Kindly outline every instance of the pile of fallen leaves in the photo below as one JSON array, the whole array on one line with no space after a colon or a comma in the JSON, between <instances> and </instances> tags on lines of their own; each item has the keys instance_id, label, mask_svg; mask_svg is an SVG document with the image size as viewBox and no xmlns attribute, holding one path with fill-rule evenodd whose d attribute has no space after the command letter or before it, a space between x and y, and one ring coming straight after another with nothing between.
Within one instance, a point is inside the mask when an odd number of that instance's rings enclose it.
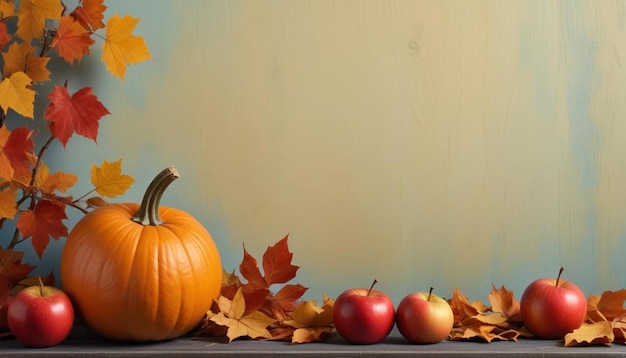
<instances>
[{"instance_id":1,"label":"pile of fallen leaves","mask_svg":"<svg viewBox=\"0 0 626 358\"><path fill-rule=\"evenodd\" d=\"M233 272L224 272L221 294L207 314L198 333L197 337L228 337L229 342L241 337L260 339L290 341L294 343L304 343L324 340L332 334L332 316L334 301L324 295L322 306L318 306L316 300L299 301L307 289L301 285L288 283L294 278L299 267L291 264L293 255L288 249L288 235L274 245L267 248L262 259L263 274L260 269L257 260L244 249L244 256L239 268L240 273L245 282ZM276 292L271 291L276 286L281 286Z\"/></svg>"},{"instance_id":2,"label":"pile of fallen leaves","mask_svg":"<svg viewBox=\"0 0 626 358\"><path fill-rule=\"evenodd\" d=\"M600 296L591 294L587 300L588 307L586 320L582 326L565 336L565 346L607 345L613 343L626 343L626 309L623 304L626 300L626 289L622 289L618 291L606 291Z\"/></svg>"},{"instance_id":3,"label":"pile of fallen leaves","mask_svg":"<svg viewBox=\"0 0 626 358\"><path fill-rule=\"evenodd\" d=\"M530 338L534 336L525 328L520 313L520 303L515 299L513 291L508 290L503 286L499 289L492 285L492 289L489 295L490 307L479 301L471 302L456 288L452 298L448 300L455 317L454 324L449 339L455 341L477 341L490 342L496 340L517 341L518 337ZM626 343L626 309L624 305L626 298L626 288L615 292L606 290L601 296L591 294L587 300L588 307L586 320L581 327L568 334L564 338L564 345L568 347L596 345L607 345L613 343Z\"/></svg>"},{"instance_id":4,"label":"pile of fallen leaves","mask_svg":"<svg viewBox=\"0 0 626 358\"><path fill-rule=\"evenodd\" d=\"M496 340L505 340L516 341L520 336L525 337L533 336L525 328L521 319L519 302L515 299L513 291L508 290L503 286L499 289L492 285L492 289L488 296L491 306L487 306L480 301L469 302L468 298L457 289L454 290L453 297L448 300L454 314L454 325L450 335L450 340L475 340L489 342Z\"/></svg>"}]
</instances>

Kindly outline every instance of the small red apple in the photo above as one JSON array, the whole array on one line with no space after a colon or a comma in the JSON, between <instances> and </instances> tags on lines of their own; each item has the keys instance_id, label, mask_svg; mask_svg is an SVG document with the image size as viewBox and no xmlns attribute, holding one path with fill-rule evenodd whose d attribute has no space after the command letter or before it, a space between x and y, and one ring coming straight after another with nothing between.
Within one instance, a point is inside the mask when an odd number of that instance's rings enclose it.
<instances>
[{"instance_id":1,"label":"small red apple","mask_svg":"<svg viewBox=\"0 0 626 358\"><path fill-rule=\"evenodd\" d=\"M525 290L520 301L520 311L522 319L527 329L539 338L548 339L563 339L565 335L580 327L585 320L587 309L587 302L584 294L576 285L560 278L563 271L562 266L557 278L544 278L533 281Z\"/></svg>"},{"instance_id":2,"label":"small red apple","mask_svg":"<svg viewBox=\"0 0 626 358\"><path fill-rule=\"evenodd\" d=\"M395 319L395 307L389 296L382 292L372 289L377 282L375 279L370 288L353 288L345 291L335 300L333 314L333 320L335 328L340 336L344 338L347 342L355 344L373 344L381 342L390 332L393 327Z\"/></svg>"},{"instance_id":3,"label":"small red apple","mask_svg":"<svg viewBox=\"0 0 626 358\"><path fill-rule=\"evenodd\" d=\"M432 293L433 288L431 287L429 292L417 292L411 293L404 297L397 308L396 324L402 336L412 343L425 344L431 344L443 341L450 333L453 327L454 321L453 311L447 301Z\"/></svg>"},{"instance_id":4,"label":"small red apple","mask_svg":"<svg viewBox=\"0 0 626 358\"><path fill-rule=\"evenodd\" d=\"M15 295L8 307L7 314L7 321L9 329L16 339L22 344L29 347L50 347L61 343L70 333L74 320L74 311L70 300L64 292L57 288L43 285L40 281L40 286L32 286L25 288Z\"/></svg>"}]
</instances>

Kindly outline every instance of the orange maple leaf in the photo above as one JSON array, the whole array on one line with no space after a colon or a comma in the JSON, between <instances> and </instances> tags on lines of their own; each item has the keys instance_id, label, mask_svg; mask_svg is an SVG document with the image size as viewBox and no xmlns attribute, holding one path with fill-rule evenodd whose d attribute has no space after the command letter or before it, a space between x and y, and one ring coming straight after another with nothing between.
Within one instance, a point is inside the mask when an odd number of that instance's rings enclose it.
<instances>
[{"instance_id":1,"label":"orange maple leaf","mask_svg":"<svg viewBox=\"0 0 626 358\"><path fill-rule=\"evenodd\" d=\"M47 120L52 134L58 138L64 147L74 132L89 139L96 141L99 127L99 121L104 115L111 114L93 93L92 87L85 87L79 90L70 97L68 90L64 86L56 85L48 97L51 102L46 109L43 116Z\"/></svg>"},{"instance_id":2,"label":"orange maple leaf","mask_svg":"<svg viewBox=\"0 0 626 358\"><path fill-rule=\"evenodd\" d=\"M587 301L588 304L587 319L593 322L603 320L611 321L622 316L626 315L626 309L623 304L626 300L626 289L622 289L618 291L604 291L601 296L590 295Z\"/></svg>"},{"instance_id":3,"label":"orange maple leaf","mask_svg":"<svg viewBox=\"0 0 626 358\"><path fill-rule=\"evenodd\" d=\"M236 293L232 301L222 296L218 298L218 304L220 312L212 316L209 320L219 325L228 327L227 336L230 342L239 337L262 338L271 338L271 335L267 328L276 320L258 311L256 311L246 314L245 300L243 295L241 287Z\"/></svg>"},{"instance_id":4,"label":"orange maple leaf","mask_svg":"<svg viewBox=\"0 0 626 358\"><path fill-rule=\"evenodd\" d=\"M131 34L139 20L131 16L120 17L115 15L107 21L105 40L103 46L103 54L102 59L109 71L116 76L123 80L126 69L126 64L132 64L151 59L151 55L145 43L144 39L140 36L135 36Z\"/></svg>"},{"instance_id":5,"label":"orange maple leaf","mask_svg":"<svg viewBox=\"0 0 626 358\"><path fill-rule=\"evenodd\" d=\"M50 73L46 67L50 59L49 57L38 57L35 52L36 49L25 42L21 43L16 42L10 45L7 51L1 54L4 60L4 69L5 75L10 75L17 72L23 72L34 82L44 82L50 80Z\"/></svg>"},{"instance_id":6,"label":"orange maple leaf","mask_svg":"<svg viewBox=\"0 0 626 358\"><path fill-rule=\"evenodd\" d=\"M131 175L122 174L121 159L111 163L107 161L103 161L100 167L98 167L92 164L91 171L91 182L94 186L97 193L103 196L111 198L124 194L135 180Z\"/></svg>"},{"instance_id":7,"label":"orange maple leaf","mask_svg":"<svg viewBox=\"0 0 626 358\"><path fill-rule=\"evenodd\" d=\"M520 303L515 299L513 291L507 290L503 284L498 290L492 283L492 290L489 294L489 299L491 306L491 310L494 312L500 313L509 319L512 318L516 318L521 322L521 316L519 316L520 308Z\"/></svg>"},{"instance_id":8,"label":"orange maple leaf","mask_svg":"<svg viewBox=\"0 0 626 358\"><path fill-rule=\"evenodd\" d=\"M5 77L0 84L0 106L5 113L10 109L27 118L33 119L35 91L30 88L32 81L24 72L16 72L9 77Z\"/></svg>"},{"instance_id":9,"label":"orange maple leaf","mask_svg":"<svg viewBox=\"0 0 626 358\"><path fill-rule=\"evenodd\" d=\"M14 188L8 188L0 191L0 218L4 218L13 219L18 210L16 205L17 193Z\"/></svg>"},{"instance_id":10,"label":"orange maple leaf","mask_svg":"<svg viewBox=\"0 0 626 358\"><path fill-rule=\"evenodd\" d=\"M17 14L18 18L18 28L16 34L25 42L30 43L33 38L42 38L46 19L59 20L61 17L63 10L63 6L60 0L22 0Z\"/></svg>"},{"instance_id":11,"label":"orange maple leaf","mask_svg":"<svg viewBox=\"0 0 626 358\"><path fill-rule=\"evenodd\" d=\"M14 13L15 8L15 4L11 1L4 0L0 0L0 19L7 19L7 18L15 16L15 11Z\"/></svg>"},{"instance_id":12,"label":"orange maple leaf","mask_svg":"<svg viewBox=\"0 0 626 358\"><path fill-rule=\"evenodd\" d=\"M68 232L67 227L63 224L62 220L67 219L65 211L65 205L60 203L53 202L46 200L40 200L33 210L28 210L23 212L17 221L16 226L24 239L32 237L31 243L37 254L41 258L49 242L49 238L58 239L61 237L67 236Z\"/></svg>"},{"instance_id":13,"label":"orange maple leaf","mask_svg":"<svg viewBox=\"0 0 626 358\"><path fill-rule=\"evenodd\" d=\"M104 0L82 0L82 6L79 5L70 15L74 17L85 29L93 31L106 27L103 21L104 16L104 12L107 8L103 3Z\"/></svg>"},{"instance_id":14,"label":"orange maple leaf","mask_svg":"<svg viewBox=\"0 0 626 358\"><path fill-rule=\"evenodd\" d=\"M18 127L9 132L5 125L0 128L0 177L10 181L16 176L25 176L29 175L30 169L30 160L29 153L33 150L34 146L32 135L33 131L25 127Z\"/></svg>"},{"instance_id":15,"label":"orange maple leaf","mask_svg":"<svg viewBox=\"0 0 626 358\"><path fill-rule=\"evenodd\" d=\"M66 193L68 189L72 187L78 180L77 176L73 174L68 174L61 171L55 172L54 174L50 174L49 168L47 166L43 161L37 171L36 184L42 192L53 193L58 190L63 193Z\"/></svg>"},{"instance_id":16,"label":"orange maple leaf","mask_svg":"<svg viewBox=\"0 0 626 358\"><path fill-rule=\"evenodd\" d=\"M50 45L51 48L56 48L59 55L69 63L73 64L75 60L80 61L84 55L90 54L89 48L94 42L89 33L82 25L71 16L63 16L60 21L57 33Z\"/></svg>"}]
</instances>

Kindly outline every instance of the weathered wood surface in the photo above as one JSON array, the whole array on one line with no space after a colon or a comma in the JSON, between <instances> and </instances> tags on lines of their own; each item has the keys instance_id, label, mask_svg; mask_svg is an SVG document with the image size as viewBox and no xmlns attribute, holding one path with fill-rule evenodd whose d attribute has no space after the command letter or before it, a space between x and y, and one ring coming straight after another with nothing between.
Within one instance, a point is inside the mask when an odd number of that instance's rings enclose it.
<instances>
[{"instance_id":1,"label":"weathered wood surface","mask_svg":"<svg viewBox=\"0 0 626 358\"><path fill-rule=\"evenodd\" d=\"M557 357L561 356L576 357L609 357L626 356L626 345L565 348L562 341L546 340L521 340L517 342L494 342L490 343L466 342L453 342L447 341L432 345L412 345L402 338L395 329L383 343L372 345L349 345L336 335L323 343L316 343L295 345L283 342L238 340L229 344L225 339L195 339L191 337L185 337L170 341L146 344L113 342L102 339L83 329L78 329L64 342L59 346L42 349L23 348L16 340L5 340L0 342L0 357L22 357L46 355L54 355L68 357L194 357L202 356L225 357L253 356L258 357L297 356L314 357L373 357L396 356L445 357L484 357L488 356L529 357Z\"/></svg>"}]
</instances>

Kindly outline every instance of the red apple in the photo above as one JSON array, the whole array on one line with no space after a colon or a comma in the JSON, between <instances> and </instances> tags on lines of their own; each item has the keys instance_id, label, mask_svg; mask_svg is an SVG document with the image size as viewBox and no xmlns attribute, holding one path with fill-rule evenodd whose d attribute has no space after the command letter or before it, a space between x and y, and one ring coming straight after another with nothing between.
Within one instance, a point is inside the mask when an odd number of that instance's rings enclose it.
<instances>
[{"instance_id":1,"label":"red apple","mask_svg":"<svg viewBox=\"0 0 626 358\"><path fill-rule=\"evenodd\" d=\"M380 342L389 334L393 327L395 319L395 307L389 296L382 292L372 289L377 282L376 279L369 289L363 288L356 288L348 289L338 296L334 303L333 320L335 328L340 336L344 338L347 342L355 344L374 344Z\"/></svg>"},{"instance_id":2,"label":"red apple","mask_svg":"<svg viewBox=\"0 0 626 358\"><path fill-rule=\"evenodd\" d=\"M560 278L563 268L561 267L557 278L544 278L533 281L525 290L520 301L520 311L522 319L527 329L539 338L548 339L563 339L565 335L580 327L585 320L587 309L587 302L584 294L576 285Z\"/></svg>"},{"instance_id":3,"label":"red apple","mask_svg":"<svg viewBox=\"0 0 626 358\"><path fill-rule=\"evenodd\" d=\"M417 292L411 293L404 297L397 307L396 323L399 331L407 340L413 343L424 344L429 344L441 342L449 335L453 327L454 321L454 316L451 308L447 301L432 293L432 286L429 292Z\"/></svg>"},{"instance_id":4,"label":"red apple","mask_svg":"<svg viewBox=\"0 0 626 358\"><path fill-rule=\"evenodd\" d=\"M25 288L15 295L8 307L7 314L7 321L10 331L19 342L28 347L50 347L58 344L64 340L69 334L74 322L74 311L70 300L64 292L54 287L45 286L41 282L39 286L32 286Z\"/></svg>"}]
</instances>

